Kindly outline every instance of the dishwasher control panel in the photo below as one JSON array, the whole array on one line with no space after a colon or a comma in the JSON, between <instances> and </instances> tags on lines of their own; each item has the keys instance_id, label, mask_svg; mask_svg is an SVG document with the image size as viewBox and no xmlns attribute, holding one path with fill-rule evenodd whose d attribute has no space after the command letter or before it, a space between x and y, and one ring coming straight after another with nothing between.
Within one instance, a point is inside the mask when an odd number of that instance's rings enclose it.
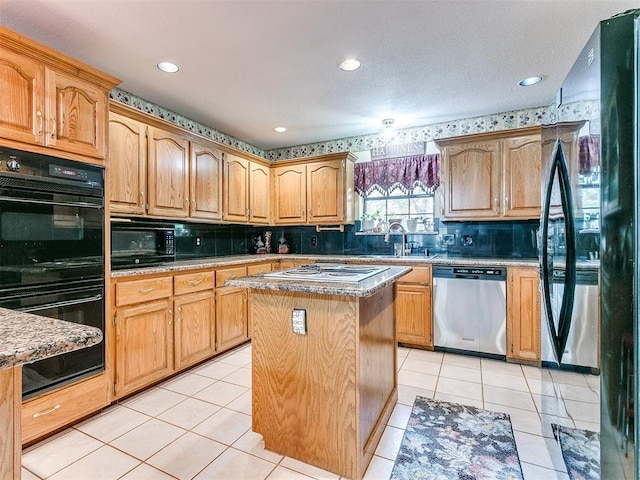
<instances>
[{"instance_id":1,"label":"dishwasher control panel","mask_svg":"<svg viewBox=\"0 0 640 480\"><path fill-rule=\"evenodd\" d=\"M442 278L478 279L481 280L495 280L502 281L506 280L506 268L502 267L487 267L455 265L453 266L433 266L433 277Z\"/></svg>"}]
</instances>

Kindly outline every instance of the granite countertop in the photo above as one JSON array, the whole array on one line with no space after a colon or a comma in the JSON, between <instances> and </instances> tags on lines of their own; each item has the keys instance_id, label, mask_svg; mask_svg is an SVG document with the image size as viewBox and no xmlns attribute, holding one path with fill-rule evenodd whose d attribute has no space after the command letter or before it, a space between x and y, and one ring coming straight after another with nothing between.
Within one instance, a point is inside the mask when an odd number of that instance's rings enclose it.
<instances>
[{"instance_id":1,"label":"granite countertop","mask_svg":"<svg viewBox=\"0 0 640 480\"><path fill-rule=\"evenodd\" d=\"M315 294L334 295L358 297L369 297L389 285L393 283L412 270L409 266L392 266L384 271L357 283L326 282L305 280L291 280L265 277L264 274L232 278L225 281L225 286L277 291L293 292Z\"/></svg>"},{"instance_id":2,"label":"granite countertop","mask_svg":"<svg viewBox=\"0 0 640 480\"><path fill-rule=\"evenodd\" d=\"M0 369L13 367L82 348L88 347L100 343L103 338L102 332L97 328L27 313L0 308Z\"/></svg>"}]
</instances>

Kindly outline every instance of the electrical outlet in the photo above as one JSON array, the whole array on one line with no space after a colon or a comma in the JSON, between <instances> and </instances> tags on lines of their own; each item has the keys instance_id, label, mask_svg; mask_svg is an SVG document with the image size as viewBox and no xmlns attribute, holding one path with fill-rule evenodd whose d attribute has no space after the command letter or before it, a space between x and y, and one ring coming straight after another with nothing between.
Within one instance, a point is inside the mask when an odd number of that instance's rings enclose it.
<instances>
[{"instance_id":1,"label":"electrical outlet","mask_svg":"<svg viewBox=\"0 0 640 480\"><path fill-rule=\"evenodd\" d=\"M196 247L202 246L201 245L201 237L197 236L195 239L195 243Z\"/></svg>"},{"instance_id":2,"label":"electrical outlet","mask_svg":"<svg viewBox=\"0 0 640 480\"><path fill-rule=\"evenodd\" d=\"M311 246L317 246L317 236L311 236Z\"/></svg>"},{"instance_id":3,"label":"electrical outlet","mask_svg":"<svg viewBox=\"0 0 640 480\"><path fill-rule=\"evenodd\" d=\"M302 309L293 309L291 318L292 322L292 329L294 333L302 335L307 335L306 314L306 310Z\"/></svg>"}]
</instances>

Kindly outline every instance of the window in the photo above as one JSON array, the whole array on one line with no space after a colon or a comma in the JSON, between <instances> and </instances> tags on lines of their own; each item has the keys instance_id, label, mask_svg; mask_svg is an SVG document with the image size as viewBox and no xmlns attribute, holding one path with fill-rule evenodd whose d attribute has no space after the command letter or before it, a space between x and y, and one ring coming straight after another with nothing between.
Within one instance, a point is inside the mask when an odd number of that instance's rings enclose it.
<instances>
[{"instance_id":1,"label":"window","mask_svg":"<svg viewBox=\"0 0 640 480\"><path fill-rule=\"evenodd\" d=\"M367 215L368 217L375 216L385 222L389 222L390 219L400 219L406 226L406 220L416 218L421 218L423 227L418 226L418 231L433 231L435 206L434 205L434 194L428 190L421 183L416 183L413 187L408 190L395 186L385 192L375 188L370 191L369 194L363 197L363 215Z\"/></svg>"}]
</instances>

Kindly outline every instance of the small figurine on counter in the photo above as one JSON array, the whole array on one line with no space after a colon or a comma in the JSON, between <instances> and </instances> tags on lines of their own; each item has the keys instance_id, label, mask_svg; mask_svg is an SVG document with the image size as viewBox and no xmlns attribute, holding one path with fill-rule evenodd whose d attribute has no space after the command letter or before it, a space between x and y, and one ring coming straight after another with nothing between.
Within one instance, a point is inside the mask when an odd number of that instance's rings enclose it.
<instances>
[{"instance_id":1,"label":"small figurine on counter","mask_svg":"<svg viewBox=\"0 0 640 480\"><path fill-rule=\"evenodd\" d=\"M266 231L264 234L264 240L266 251L267 254L271 253L271 242L272 232L270 231Z\"/></svg>"},{"instance_id":2,"label":"small figurine on counter","mask_svg":"<svg viewBox=\"0 0 640 480\"><path fill-rule=\"evenodd\" d=\"M261 236L259 234L256 239L254 245L257 254L265 254L267 253L265 245L262 240Z\"/></svg>"},{"instance_id":3,"label":"small figurine on counter","mask_svg":"<svg viewBox=\"0 0 640 480\"><path fill-rule=\"evenodd\" d=\"M278 253L281 254L285 254L289 253L289 246L287 242L283 232L278 242Z\"/></svg>"}]
</instances>

